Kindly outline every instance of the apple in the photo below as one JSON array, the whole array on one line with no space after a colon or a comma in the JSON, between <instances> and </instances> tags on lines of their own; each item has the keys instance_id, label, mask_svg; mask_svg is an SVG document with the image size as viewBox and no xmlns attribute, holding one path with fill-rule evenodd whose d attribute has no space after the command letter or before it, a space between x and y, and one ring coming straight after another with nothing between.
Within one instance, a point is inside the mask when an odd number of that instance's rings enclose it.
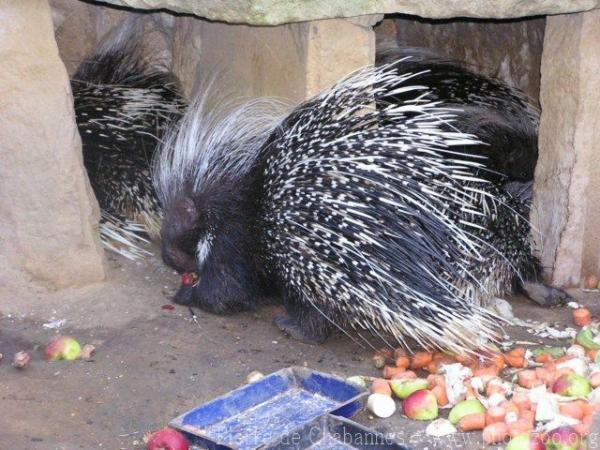
<instances>
[{"instance_id":1,"label":"apple","mask_svg":"<svg viewBox=\"0 0 600 450\"><path fill-rule=\"evenodd\" d=\"M78 358L81 353L81 346L77 340L68 336L58 336L47 345L44 351L45 357L48 361L63 360L73 360Z\"/></svg>"},{"instance_id":2,"label":"apple","mask_svg":"<svg viewBox=\"0 0 600 450\"><path fill-rule=\"evenodd\" d=\"M545 446L546 450L578 450L582 442L581 436L577 433L573 427L569 426L562 426L548 432L545 441Z\"/></svg>"},{"instance_id":3,"label":"apple","mask_svg":"<svg viewBox=\"0 0 600 450\"><path fill-rule=\"evenodd\" d=\"M592 350L600 350L600 343L596 342L594 334L590 327L584 327L579 332L576 337L576 342L587 349Z\"/></svg>"},{"instance_id":4,"label":"apple","mask_svg":"<svg viewBox=\"0 0 600 450\"><path fill-rule=\"evenodd\" d=\"M403 410L405 415L409 418L415 420L432 420L438 418L438 407L437 400L434 394L430 391L424 389L422 390L418 390L410 394L403 402Z\"/></svg>"},{"instance_id":5,"label":"apple","mask_svg":"<svg viewBox=\"0 0 600 450\"><path fill-rule=\"evenodd\" d=\"M198 279L198 275L196 273L192 272L186 272L181 275L181 282L183 285L188 286L192 285L196 283Z\"/></svg>"},{"instance_id":6,"label":"apple","mask_svg":"<svg viewBox=\"0 0 600 450\"><path fill-rule=\"evenodd\" d=\"M535 436L529 433L523 433L518 435L511 439L505 448L505 450L545 450L545 445L543 441L539 436Z\"/></svg>"},{"instance_id":7,"label":"apple","mask_svg":"<svg viewBox=\"0 0 600 450\"><path fill-rule=\"evenodd\" d=\"M187 439L179 432L170 428L164 428L152 433L147 440L147 450L189 450L189 445Z\"/></svg>"},{"instance_id":8,"label":"apple","mask_svg":"<svg viewBox=\"0 0 600 450\"><path fill-rule=\"evenodd\" d=\"M486 409L480 401L476 399L469 399L460 402L453 407L450 412L448 418L452 424L457 424L461 418L469 414L485 413Z\"/></svg>"},{"instance_id":9,"label":"apple","mask_svg":"<svg viewBox=\"0 0 600 450\"><path fill-rule=\"evenodd\" d=\"M411 379L390 380L390 386L393 392L397 397L401 399L405 399L414 392L419 390L423 390L428 388L428 383L426 379L419 378Z\"/></svg>"},{"instance_id":10,"label":"apple","mask_svg":"<svg viewBox=\"0 0 600 450\"><path fill-rule=\"evenodd\" d=\"M552 387L552 392L563 396L574 397L585 397L592 391L591 386L589 381L584 377L574 373L569 374L565 374L559 377L554 383Z\"/></svg>"}]
</instances>

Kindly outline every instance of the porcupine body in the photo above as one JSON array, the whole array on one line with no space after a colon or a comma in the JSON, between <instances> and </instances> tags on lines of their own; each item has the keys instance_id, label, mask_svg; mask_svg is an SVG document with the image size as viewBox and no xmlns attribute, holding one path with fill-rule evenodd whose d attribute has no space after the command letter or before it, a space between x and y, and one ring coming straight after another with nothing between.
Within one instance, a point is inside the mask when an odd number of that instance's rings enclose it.
<instances>
[{"instance_id":1,"label":"porcupine body","mask_svg":"<svg viewBox=\"0 0 600 450\"><path fill-rule=\"evenodd\" d=\"M407 336L426 346L454 350L472 349L483 345L478 337L492 338L498 321L479 306L483 299L510 292L514 280L535 269L536 263L530 252L528 214L531 185L517 181L519 176L499 176L488 169L481 140L460 131L462 122L469 120L456 105L431 97L433 90L419 80L420 71L404 73L401 62L361 71L292 111L282 121L264 114L264 103L243 106L224 120L217 120L197 104L168 142L156 166L156 183L166 211L162 232L164 261L181 271L198 271L198 283L180 288L175 301L198 305L217 313L252 307L266 285L276 285L289 315L278 319L279 326L296 337L320 342L334 327L391 336L404 343ZM257 115L262 123L249 130L249 123Z\"/></svg>"},{"instance_id":2,"label":"porcupine body","mask_svg":"<svg viewBox=\"0 0 600 450\"><path fill-rule=\"evenodd\" d=\"M133 259L148 253L140 244L159 235L162 212L151 181L151 164L156 148L166 129L182 115L186 105L179 92L177 79L159 63L144 59L140 48L144 25L137 16L125 20L114 29L94 52L83 61L71 80L75 106L76 120L82 140L84 163L93 189L101 209L100 233L103 244L108 248Z\"/></svg>"}]
</instances>

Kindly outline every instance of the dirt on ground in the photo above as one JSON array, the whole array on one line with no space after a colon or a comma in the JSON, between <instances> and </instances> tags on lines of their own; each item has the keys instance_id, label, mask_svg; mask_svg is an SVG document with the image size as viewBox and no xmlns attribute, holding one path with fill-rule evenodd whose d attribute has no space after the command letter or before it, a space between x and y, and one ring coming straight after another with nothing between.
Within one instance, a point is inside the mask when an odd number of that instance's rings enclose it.
<instances>
[{"instance_id":1,"label":"dirt on ground","mask_svg":"<svg viewBox=\"0 0 600 450\"><path fill-rule=\"evenodd\" d=\"M110 256L110 281L76 291L46 292L42 290L0 293L0 351L4 356L0 364L0 450L142 449L144 433L166 425L171 419L192 408L242 385L248 373L256 369L266 374L290 366L302 366L344 377L354 375L380 376L380 372L371 365L372 349L360 346L343 335L333 336L324 345L310 346L285 337L273 323L273 318L279 311L275 306L231 316L217 316L198 311L195 321L187 307L166 307L179 284L179 277L154 257L142 262L132 262L116 256ZM424 434L425 424L406 420L398 413L388 419L374 419L365 411L354 418L365 425L383 432L414 449L483 448L479 433L457 434L449 438L431 438ZM97 348L92 360L46 362L43 357L43 346L58 333L72 335L82 343L91 343ZM570 325L571 313L565 308L543 309L522 298L510 299L516 315L521 318ZM579 300L600 317L600 296L596 293L572 292ZM543 342L522 327L509 327L512 341ZM30 352L32 359L28 367L20 371L11 365L14 353L23 350Z\"/></svg>"}]
</instances>

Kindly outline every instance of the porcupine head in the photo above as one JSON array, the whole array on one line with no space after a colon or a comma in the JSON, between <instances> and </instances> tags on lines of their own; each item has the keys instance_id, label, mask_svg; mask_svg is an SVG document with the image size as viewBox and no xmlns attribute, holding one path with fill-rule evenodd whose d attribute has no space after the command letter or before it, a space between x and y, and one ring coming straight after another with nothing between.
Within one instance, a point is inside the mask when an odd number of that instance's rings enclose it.
<instances>
[{"instance_id":1,"label":"porcupine head","mask_svg":"<svg viewBox=\"0 0 600 450\"><path fill-rule=\"evenodd\" d=\"M180 125L167 136L154 164L154 182L164 209L164 217L161 233L163 261L181 273L196 273L191 279L188 274L174 299L177 303L197 306L215 313L235 312L252 306L259 294L261 281L256 269L256 243L254 229L258 194L254 191L251 173L255 167L257 155L267 135L277 122L279 108L275 103L265 100L257 100L241 104L228 100L216 101L208 96L201 96L192 104Z\"/></svg>"}]
</instances>

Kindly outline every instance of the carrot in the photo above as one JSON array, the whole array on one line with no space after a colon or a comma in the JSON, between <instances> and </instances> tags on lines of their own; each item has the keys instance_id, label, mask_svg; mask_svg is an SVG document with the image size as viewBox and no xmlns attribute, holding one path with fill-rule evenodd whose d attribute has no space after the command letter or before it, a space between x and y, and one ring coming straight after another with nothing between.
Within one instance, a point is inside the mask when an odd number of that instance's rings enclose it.
<instances>
[{"instance_id":1,"label":"carrot","mask_svg":"<svg viewBox=\"0 0 600 450\"><path fill-rule=\"evenodd\" d=\"M502 402L499 406L503 407L505 411L505 421L506 423L513 422L517 420L520 412L519 409L515 403L511 401L504 401L506 402Z\"/></svg>"},{"instance_id":2,"label":"carrot","mask_svg":"<svg viewBox=\"0 0 600 450\"><path fill-rule=\"evenodd\" d=\"M413 379L417 378L417 376L415 372L408 370L404 370L391 376L391 379L394 380L409 379Z\"/></svg>"},{"instance_id":3,"label":"carrot","mask_svg":"<svg viewBox=\"0 0 600 450\"><path fill-rule=\"evenodd\" d=\"M487 409L486 414L486 425L489 425L493 423L504 422L504 419L506 412L504 408L500 406L494 406Z\"/></svg>"},{"instance_id":4,"label":"carrot","mask_svg":"<svg viewBox=\"0 0 600 450\"><path fill-rule=\"evenodd\" d=\"M541 353L535 357L535 361L542 364L547 362L551 362L553 360L552 356L548 353Z\"/></svg>"},{"instance_id":5,"label":"carrot","mask_svg":"<svg viewBox=\"0 0 600 450\"><path fill-rule=\"evenodd\" d=\"M442 407L448 404L449 401L447 395L445 383L444 385L439 384L434 386L431 390L431 392L435 395L438 405L438 406Z\"/></svg>"},{"instance_id":6,"label":"carrot","mask_svg":"<svg viewBox=\"0 0 600 450\"><path fill-rule=\"evenodd\" d=\"M391 388L388 380L382 379L375 379L372 383L370 389L372 394L373 393L377 393L389 396L393 395L392 394Z\"/></svg>"},{"instance_id":7,"label":"carrot","mask_svg":"<svg viewBox=\"0 0 600 450\"><path fill-rule=\"evenodd\" d=\"M498 393L502 394L502 395L506 394L506 389L501 378L497 377L493 377L487 382L486 387L485 393L488 397L493 394Z\"/></svg>"},{"instance_id":8,"label":"carrot","mask_svg":"<svg viewBox=\"0 0 600 450\"><path fill-rule=\"evenodd\" d=\"M511 355L505 355L504 358L506 363L509 367L518 368L522 368L526 367L527 363L524 357L515 356Z\"/></svg>"},{"instance_id":9,"label":"carrot","mask_svg":"<svg viewBox=\"0 0 600 450\"><path fill-rule=\"evenodd\" d=\"M525 419L520 419L516 421L508 424L508 431L511 437L514 437L520 434L532 432L533 428L533 423Z\"/></svg>"},{"instance_id":10,"label":"carrot","mask_svg":"<svg viewBox=\"0 0 600 450\"><path fill-rule=\"evenodd\" d=\"M406 351L403 348L399 348L394 351L394 356L395 366L399 368L402 368L407 369L410 365L410 358Z\"/></svg>"},{"instance_id":11,"label":"carrot","mask_svg":"<svg viewBox=\"0 0 600 450\"><path fill-rule=\"evenodd\" d=\"M526 395L522 394L515 393L512 398L511 401L516 405L518 409L520 414L524 411L532 409L531 408L531 401Z\"/></svg>"},{"instance_id":12,"label":"carrot","mask_svg":"<svg viewBox=\"0 0 600 450\"><path fill-rule=\"evenodd\" d=\"M433 361L433 353L429 352L425 352L416 352L413 356L410 364L410 368L414 370L422 369L423 368Z\"/></svg>"},{"instance_id":13,"label":"carrot","mask_svg":"<svg viewBox=\"0 0 600 450\"><path fill-rule=\"evenodd\" d=\"M592 321L591 313L588 308L582 307L584 308L578 308L573 310L573 318L574 322L577 326L582 327L589 325Z\"/></svg>"},{"instance_id":14,"label":"carrot","mask_svg":"<svg viewBox=\"0 0 600 450\"><path fill-rule=\"evenodd\" d=\"M424 369L430 373L436 374L438 371L441 365L455 363L454 359L446 355L439 353L435 353L432 360Z\"/></svg>"},{"instance_id":15,"label":"carrot","mask_svg":"<svg viewBox=\"0 0 600 450\"><path fill-rule=\"evenodd\" d=\"M589 434L593 420L593 416L586 416L582 419L581 423L574 425L575 430L580 436L585 437Z\"/></svg>"},{"instance_id":16,"label":"carrot","mask_svg":"<svg viewBox=\"0 0 600 450\"><path fill-rule=\"evenodd\" d=\"M492 355L491 360L498 368L499 371L501 371L506 367L506 363L502 354L498 353L496 353Z\"/></svg>"},{"instance_id":17,"label":"carrot","mask_svg":"<svg viewBox=\"0 0 600 450\"><path fill-rule=\"evenodd\" d=\"M559 403L559 408L560 414L566 416L571 417L575 419L580 420L584 417L587 410L587 402L580 400L575 400L575 401L564 403Z\"/></svg>"},{"instance_id":18,"label":"carrot","mask_svg":"<svg viewBox=\"0 0 600 450\"><path fill-rule=\"evenodd\" d=\"M519 420L524 420L528 421L533 427L533 425L535 421L535 412L532 410L521 410Z\"/></svg>"},{"instance_id":19,"label":"carrot","mask_svg":"<svg viewBox=\"0 0 600 450\"><path fill-rule=\"evenodd\" d=\"M516 368L522 368L526 367L527 362L525 358L525 347L517 347L502 355L504 356L504 360L508 366Z\"/></svg>"},{"instance_id":20,"label":"carrot","mask_svg":"<svg viewBox=\"0 0 600 450\"><path fill-rule=\"evenodd\" d=\"M518 384L523 387L529 389L539 385L544 384L542 381L537 378L535 370L526 369L519 372L518 375Z\"/></svg>"},{"instance_id":21,"label":"carrot","mask_svg":"<svg viewBox=\"0 0 600 450\"><path fill-rule=\"evenodd\" d=\"M480 365L474 368L473 372L473 376L478 377L483 377L488 376L497 377L499 373L499 369L498 368L495 364L491 363L490 364L484 365Z\"/></svg>"},{"instance_id":22,"label":"carrot","mask_svg":"<svg viewBox=\"0 0 600 450\"><path fill-rule=\"evenodd\" d=\"M445 380L443 376L434 374L429 374L426 379L427 379L429 389L431 389L437 385L444 383L445 386Z\"/></svg>"},{"instance_id":23,"label":"carrot","mask_svg":"<svg viewBox=\"0 0 600 450\"><path fill-rule=\"evenodd\" d=\"M400 356L395 358L395 367L405 369L409 368L410 364L410 358L407 356Z\"/></svg>"},{"instance_id":24,"label":"carrot","mask_svg":"<svg viewBox=\"0 0 600 450\"><path fill-rule=\"evenodd\" d=\"M588 416L588 415L592 416L600 411L600 403L588 403L586 407L586 411L584 415L584 416Z\"/></svg>"},{"instance_id":25,"label":"carrot","mask_svg":"<svg viewBox=\"0 0 600 450\"><path fill-rule=\"evenodd\" d=\"M536 378L548 386L552 384L555 378L555 372L556 370L553 366L552 368L546 367L539 367L535 369Z\"/></svg>"},{"instance_id":26,"label":"carrot","mask_svg":"<svg viewBox=\"0 0 600 450\"><path fill-rule=\"evenodd\" d=\"M383 369L383 378L388 379L390 379L395 375L405 371L405 368L388 366L386 365Z\"/></svg>"},{"instance_id":27,"label":"carrot","mask_svg":"<svg viewBox=\"0 0 600 450\"><path fill-rule=\"evenodd\" d=\"M486 444L492 444L500 442L504 440L509 434L509 430L507 425L502 422L498 422L486 426L483 430L483 439Z\"/></svg>"},{"instance_id":28,"label":"carrot","mask_svg":"<svg viewBox=\"0 0 600 450\"><path fill-rule=\"evenodd\" d=\"M477 430L481 430L485 428L486 420L485 413L476 413L472 414L468 414L462 417L458 423L458 427L461 431L465 432Z\"/></svg>"},{"instance_id":29,"label":"carrot","mask_svg":"<svg viewBox=\"0 0 600 450\"><path fill-rule=\"evenodd\" d=\"M595 361L598 351L597 349L593 350L589 349L590 350L586 350L586 355L590 360Z\"/></svg>"}]
</instances>

